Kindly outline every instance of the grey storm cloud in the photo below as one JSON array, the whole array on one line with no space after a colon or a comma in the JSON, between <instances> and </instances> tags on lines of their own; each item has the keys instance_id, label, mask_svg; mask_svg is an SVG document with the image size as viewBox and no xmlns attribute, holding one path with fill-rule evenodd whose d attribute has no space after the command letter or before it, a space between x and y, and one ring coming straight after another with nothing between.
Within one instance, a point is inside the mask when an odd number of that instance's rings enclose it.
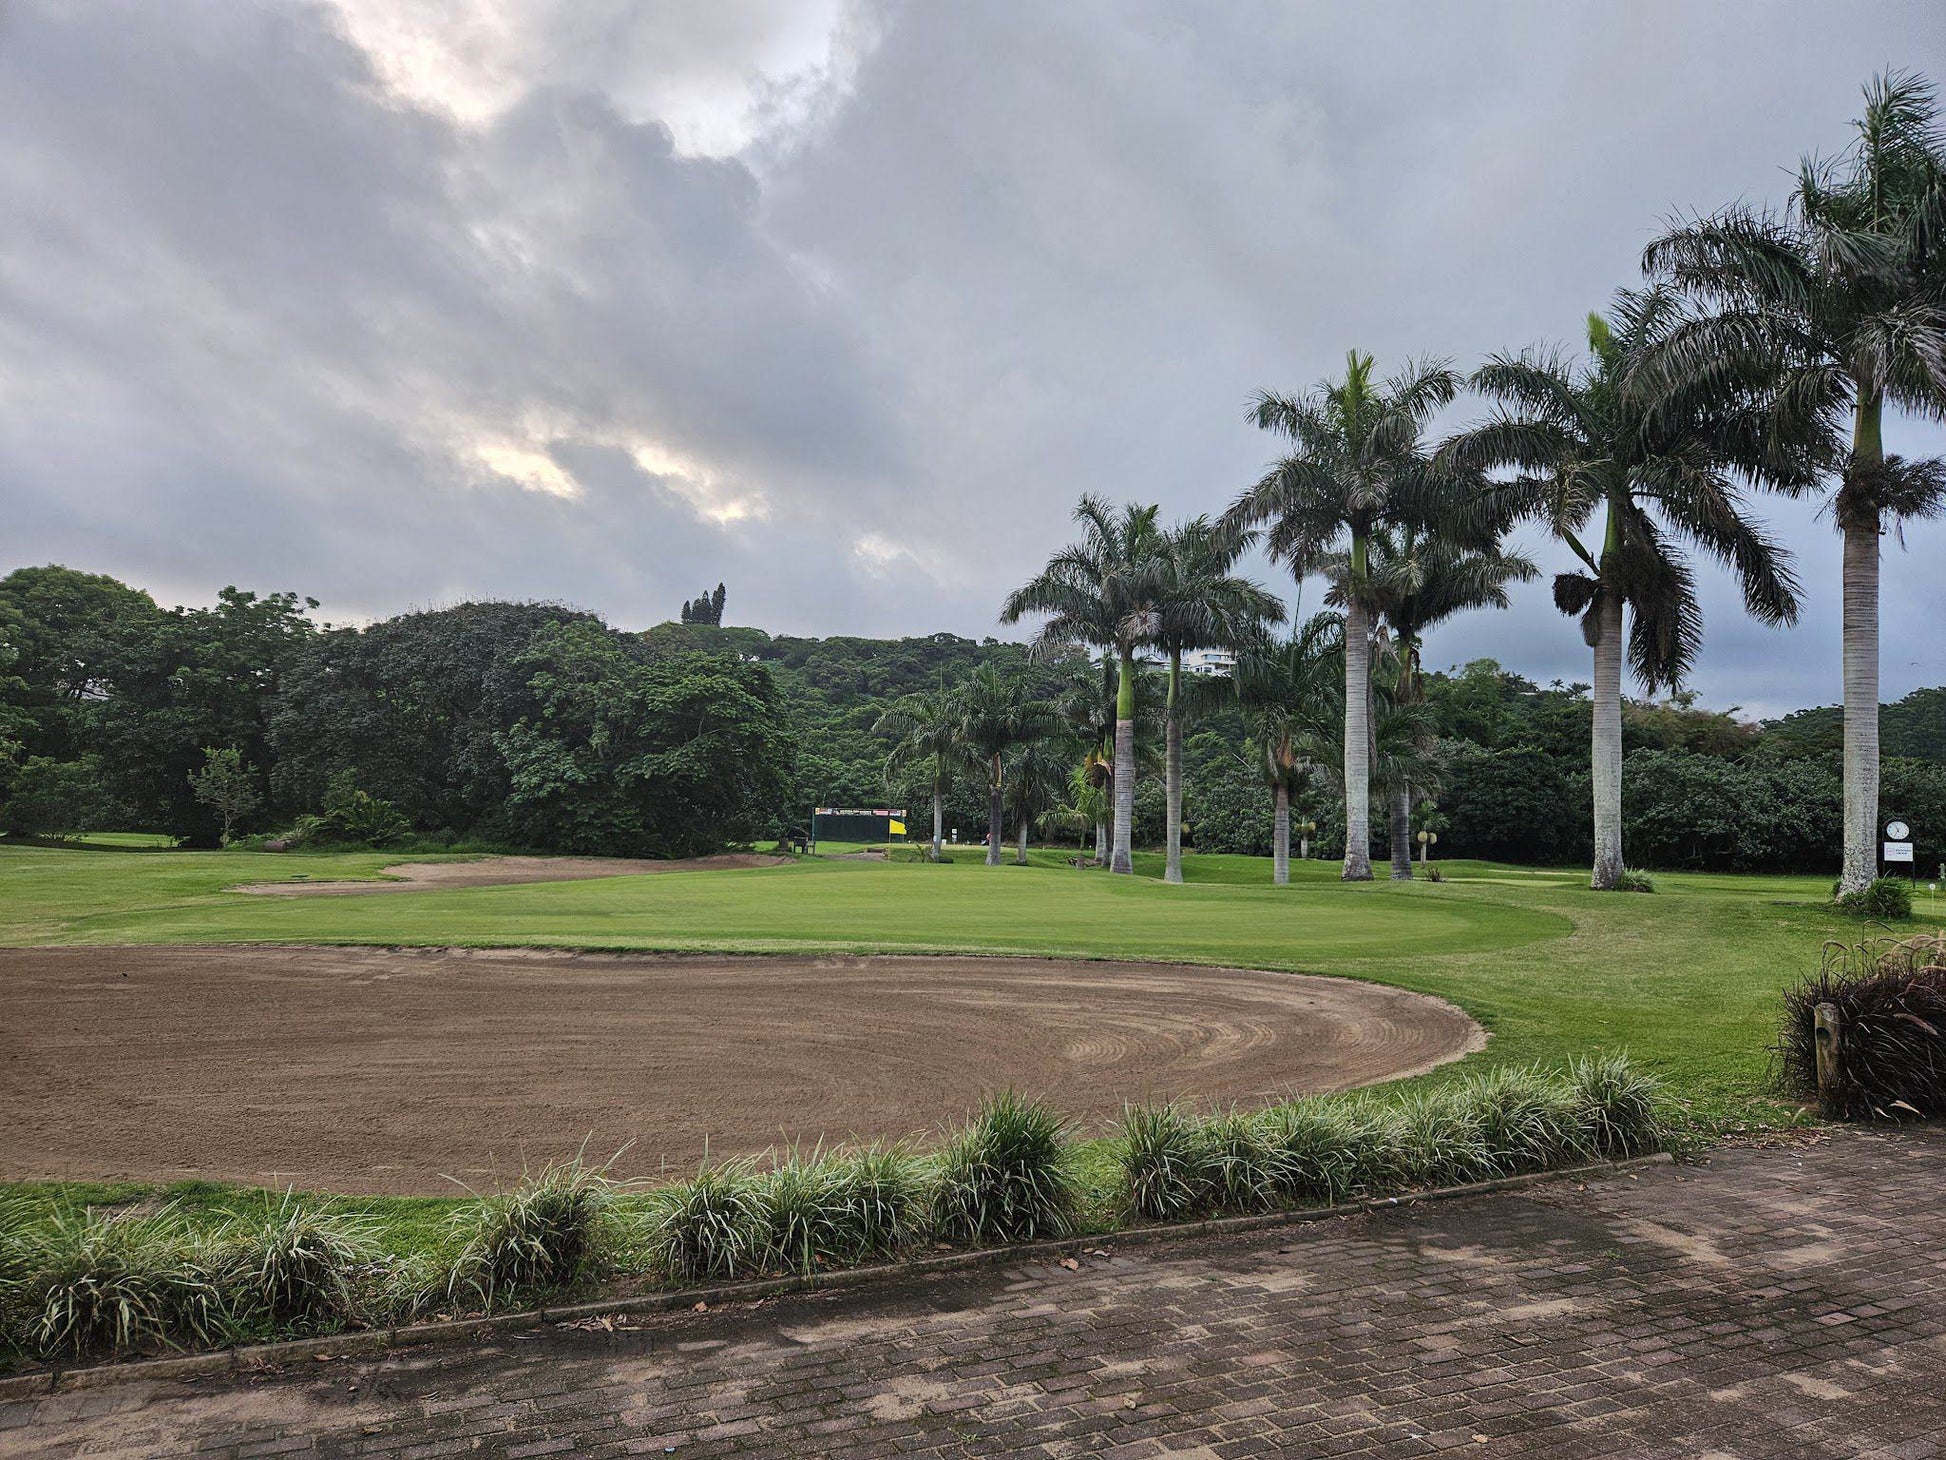
<instances>
[{"instance_id":1,"label":"grey storm cloud","mask_svg":"<svg viewBox=\"0 0 1946 1460\"><path fill-rule=\"evenodd\" d=\"M560 597L634 626L665 617L702 585L729 582L732 620L805 633L992 632L998 598L1064 540L1079 492L1161 501L1170 516L1220 509L1274 449L1242 419L1254 389L1302 389L1361 347L1387 363L1575 340L1664 218L1738 199L1781 200L1800 154L1841 145L1864 78L1888 63L1946 76L1946 34L1931 3L1428 7L1414 4L925 3L557 0L14 4L0 10L0 532L9 563L55 560L118 574L172 601L206 601L224 581L312 593L339 622L475 595ZM1706 574L1707 649L1693 679L1708 700L1767 712L1836 697L1837 541L1812 502L1765 505L1800 557L1806 619L1788 637L1750 624L1721 575ZM1938 563L1946 532L1927 524L1887 550L1886 687L1946 682ZM1586 678L1585 650L1536 585L1507 613L1468 616L1435 637L1436 663L1490 655L1539 679ZM1897 421L1891 444L1912 454L1946 451L1940 427Z\"/></svg>"}]
</instances>

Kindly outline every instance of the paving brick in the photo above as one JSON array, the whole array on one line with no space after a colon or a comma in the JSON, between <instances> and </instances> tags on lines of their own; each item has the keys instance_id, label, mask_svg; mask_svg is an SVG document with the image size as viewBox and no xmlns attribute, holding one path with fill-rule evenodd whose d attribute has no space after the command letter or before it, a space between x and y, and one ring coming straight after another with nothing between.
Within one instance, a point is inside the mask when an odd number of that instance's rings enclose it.
<instances>
[{"instance_id":1,"label":"paving brick","mask_svg":"<svg viewBox=\"0 0 1946 1460\"><path fill-rule=\"evenodd\" d=\"M1073 1271L1035 1263L671 1316L605 1335L556 1330L515 1343L406 1351L311 1371L93 1390L0 1404L0 1457L335 1455L679 1455L685 1460L999 1455L1173 1457L1196 1460L1463 1454L1685 1460L1710 1452L1738 1457L1937 1456L1946 1426L1946 1249L1931 1236L1946 1226L1946 1131L1844 1132L1801 1148L1720 1150L1707 1164L1379 1212L1305 1228L1122 1249Z\"/></svg>"}]
</instances>

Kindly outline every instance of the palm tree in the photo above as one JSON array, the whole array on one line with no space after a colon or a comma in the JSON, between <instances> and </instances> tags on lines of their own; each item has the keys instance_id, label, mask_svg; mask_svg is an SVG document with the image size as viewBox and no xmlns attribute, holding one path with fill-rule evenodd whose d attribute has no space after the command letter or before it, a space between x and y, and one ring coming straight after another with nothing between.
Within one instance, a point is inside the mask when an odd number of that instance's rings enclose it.
<instances>
[{"instance_id":1,"label":"palm tree","mask_svg":"<svg viewBox=\"0 0 1946 1460\"><path fill-rule=\"evenodd\" d=\"M1370 686L1371 640L1377 606L1368 568L1372 536L1388 524L1424 521L1437 503L1418 438L1429 417L1456 395L1460 377L1444 362L1414 363L1384 382L1374 381L1372 357L1352 351L1343 380L1322 382L1303 398L1260 394L1252 415L1260 427L1286 435L1295 448L1231 506L1223 521L1235 529L1268 522L1267 544L1273 556L1288 562L1300 580L1313 571L1324 575L1345 611L1344 767L1347 839L1343 879L1370 880Z\"/></svg>"},{"instance_id":2,"label":"palm tree","mask_svg":"<svg viewBox=\"0 0 1946 1460\"><path fill-rule=\"evenodd\" d=\"M1876 875L1879 768L1878 609L1881 537L1887 526L1938 514L1946 503L1946 466L1937 460L1910 462L1883 452L1882 425L1886 402L1935 420L1946 419L1946 156L1933 88L1918 76L1890 71L1871 81L1853 145L1834 162L1806 161L1784 216L1740 206L1681 226L1649 246L1643 263L1706 310L1673 330L1651 368L1659 383L1708 393L1760 391L1769 441L1781 454L1800 446L1834 483L1833 514L1843 537L1842 573L1844 852L1839 891L1857 891Z\"/></svg>"},{"instance_id":3,"label":"palm tree","mask_svg":"<svg viewBox=\"0 0 1946 1460\"><path fill-rule=\"evenodd\" d=\"M1508 608L1507 585L1536 578L1539 570L1526 556L1505 552L1497 542L1475 549L1412 525L1381 529L1373 538L1370 571L1382 620L1394 637L1397 672L1390 692L1399 705L1411 705L1423 701L1423 643L1426 632L1461 612L1482 607ZM1410 779L1391 780L1389 832L1392 879L1411 880L1411 823L1414 789Z\"/></svg>"},{"instance_id":4,"label":"palm tree","mask_svg":"<svg viewBox=\"0 0 1946 1460\"><path fill-rule=\"evenodd\" d=\"M1053 556L1041 573L1006 598L1000 619L1010 624L1029 614L1046 615L1037 646L1083 644L1113 652L1117 664L1117 697L1114 740L1113 834L1111 872L1132 873L1131 836L1135 779L1136 654L1152 643L1159 628L1164 574L1163 534L1156 524L1157 507L1128 505L1117 511L1104 498L1084 495L1073 516L1083 526L1083 541Z\"/></svg>"},{"instance_id":5,"label":"palm tree","mask_svg":"<svg viewBox=\"0 0 1946 1460\"><path fill-rule=\"evenodd\" d=\"M1702 624L1691 571L1679 540L1718 558L1738 579L1748 611L1766 624L1791 624L1797 615L1796 589L1784 550L1747 516L1741 482L1764 474L1745 412L1704 412L1679 399L1651 396L1628 378L1679 314L1665 291L1618 293L1614 327L1597 314L1589 316L1589 361L1578 365L1545 348L1489 359L1472 377L1471 385L1498 404L1490 419L1443 445L1440 460L1468 473L1510 469L1517 474L1485 489L1509 512L1543 522L1588 570L1557 575L1553 594L1560 611L1579 618L1594 659L1592 755L1595 890L1613 890L1623 871L1621 812L1623 655L1650 691L1680 682L1700 647ZM1601 535L1592 548L1582 538L1599 510Z\"/></svg>"},{"instance_id":6,"label":"palm tree","mask_svg":"<svg viewBox=\"0 0 1946 1460\"><path fill-rule=\"evenodd\" d=\"M1007 812L1014 818L1018 840L1016 861L1019 866L1028 864L1027 847L1030 828L1038 818L1059 806L1070 785L1072 760L1063 747L1050 737L1017 745L1007 758L1005 795Z\"/></svg>"},{"instance_id":7,"label":"palm tree","mask_svg":"<svg viewBox=\"0 0 1946 1460\"><path fill-rule=\"evenodd\" d=\"M974 763L964 740L962 711L957 696L942 688L905 695L886 709L874 724L873 733L896 737L887 757L887 784L915 769L925 774L932 798L932 857L937 862L942 856L944 799L956 775L969 771Z\"/></svg>"},{"instance_id":8,"label":"palm tree","mask_svg":"<svg viewBox=\"0 0 1946 1460\"><path fill-rule=\"evenodd\" d=\"M1052 706L1034 697L1023 678L1004 676L990 663L977 668L955 697L960 718L960 739L968 755L980 760L988 777L989 827L987 837L986 865L999 866L1003 826L1006 759L1018 747L1043 739L1054 730L1058 722Z\"/></svg>"},{"instance_id":9,"label":"palm tree","mask_svg":"<svg viewBox=\"0 0 1946 1460\"><path fill-rule=\"evenodd\" d=\"M1182 734L1186 708L1182 672L1183 654L1197 650L1236 649L1260 634L1265 625L1283 621L1284 608L1269 592L1230 571L1254 537L1254 533L1223 527L1201 516L1177 525L1165 537L1159 626L1154 642L1167 656L1168 673L1165 728L1166 855L1164 881L1181 883L1182 783Z\"/></svg>"},{"instance_id":10,"label":"palm tree","mask_svg":"<svg viewBox=\"0 0 1946 1460\"><path fill-rule=\"evenodd\" d=\"M1342 717L1338 699L1343 685L1344 619L1335 613L1317 613L1298 625L1289 639L1277 640L1262 636L1239 651L1232 676L1235 690L1250 723L1255 744L1252 757L1274 799L1273 883L1282 886L1289 881L1290 813L1291 803L1303 791Z\"/></svg>"},{"instance_id":11,"label":"palm tree","mask_svg":"<svg viewBox=\"0 0 1946 1460\"><path fill-rule=\"evenodd\" d=\"M1090 749L1081 761L1072 767L1067 786L1070 807L1083 824L1093 823L1095 833L1094 865L1106 865L1106 822L1112 811L1110 787L1113 775L1106 770L1107 763L1099 749Z\"/></svg>"}]
</instances>

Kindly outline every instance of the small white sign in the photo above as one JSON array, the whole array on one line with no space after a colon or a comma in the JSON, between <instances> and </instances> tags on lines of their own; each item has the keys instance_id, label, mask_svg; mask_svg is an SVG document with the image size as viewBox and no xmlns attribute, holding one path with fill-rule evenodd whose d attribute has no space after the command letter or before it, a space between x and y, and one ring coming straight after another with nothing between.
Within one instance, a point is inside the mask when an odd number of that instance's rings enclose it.
<instances>
[{"instance_id":1,"label":"small white sign","mask_svg":"<svg viewBox=\"0 0 1946 1460\"><path fill-rule=\"evenodd\" d=\"M1895 820L1886 825L1885 834L1887 839L1893 841L1903 841L1909 838L1909 826L1901 820Z\"/></svg>"},{"instance_id":2,"label":"small white sign","mask_svg":"<svg viewBox=\"0 0 1946 1460\"><path fill-rule=\"evenodd\" d=\"M1908 841L1886 841L1883 847L1883 859L1888 862L1901 862L1910 863L1914 861L1914 845Z\"/></svg>"}]
</instances>

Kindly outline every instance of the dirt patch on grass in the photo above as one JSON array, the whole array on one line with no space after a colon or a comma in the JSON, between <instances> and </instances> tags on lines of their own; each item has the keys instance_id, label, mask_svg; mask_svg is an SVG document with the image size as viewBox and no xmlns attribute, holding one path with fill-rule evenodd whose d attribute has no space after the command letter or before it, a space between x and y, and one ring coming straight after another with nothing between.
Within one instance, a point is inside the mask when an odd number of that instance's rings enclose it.
<instances>
[{"instance_id":1,"label":"dirt patch on grass","mask_svg":"<svg viewBox=\"0 0 1946 1460\"><path fill-rule=\"evenodd\" d=\"M1043 1095L1094 1132L1108 1128L1127 1100L1155 1095L1224 1103L1332 1090L1416 1072L1482 1047L1484 1031L1456 1007L1421 995L1347 980L1179 966L961 957L757 957L231 946L225 947L0 949L0 1178L203 1178L373 1193L453 1193L447 1174L483 1188L581 1146L604 1155L632 1141L618 1168L633 1175L692 1169L703 1154L755 1152L784 1140L891 1138L930 1131L963 1115L985 1091L1009 1085Z\"/></svg>"},{"instance_id":2,"label":"dirt patch on grass","mask_svg":"<svg viewBox=\"0 0 1946 1460\"><path fill-rule=\"evenodd\" d=\"M261 882L239 885L233 891L262 895L291 896L336 896L494 886L590 879L651 873L755 868L782 865L791 858L743 852L690 859L665 860L558 856L495 856L461 861L401 863L382 869L390 880Z\"/></svg>"}]
</instances>

